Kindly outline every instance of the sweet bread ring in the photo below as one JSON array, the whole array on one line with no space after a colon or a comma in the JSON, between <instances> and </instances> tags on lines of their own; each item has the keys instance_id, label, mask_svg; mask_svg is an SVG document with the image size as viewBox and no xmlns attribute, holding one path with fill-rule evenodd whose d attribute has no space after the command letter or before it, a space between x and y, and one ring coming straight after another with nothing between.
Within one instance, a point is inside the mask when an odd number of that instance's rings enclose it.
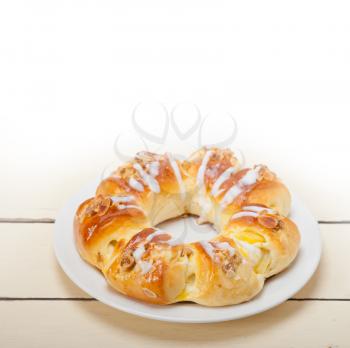
<instances>
[{"instance_id":1,"label":"sweet bread ring","mask_svg":"<svg viewBox=\"0 0 350 348\"><path fill-rule=\"evenodd\" d=\"M190 301L209 306L220 306L234 304L249 300L262 290L266 278L282 271L294 260L299 247L300 237L296 225L287 217L290 209L290 195L288 190L267 167L261 165L242 170L232 151L215 148L202 148L183 161L176 160L170 154L160 155L147 152L138 153L135 159L121 166L98 186L95 196L82 203L77 210L74 222L76 244L82 258L102 271L110 285L121 293L150 303L167 304L183 301ZM199 223L208 222L213 224L218 233L211 241L184 243L170 234L155 227L159 223L184 214L199 215Z\"/></svg>"}]
</instances>

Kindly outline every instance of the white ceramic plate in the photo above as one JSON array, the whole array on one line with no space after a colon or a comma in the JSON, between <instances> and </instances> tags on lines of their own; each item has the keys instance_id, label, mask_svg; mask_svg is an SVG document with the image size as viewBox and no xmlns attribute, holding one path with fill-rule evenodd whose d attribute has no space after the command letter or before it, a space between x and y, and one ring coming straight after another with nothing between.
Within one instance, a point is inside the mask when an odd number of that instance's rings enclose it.
<instances>
[{"instance_id":1,"label":"white ceramic plate","mask_svg":"<svg viewBox=\"0 0 350 348\"><path fill-rule=\"evenodd\" d=\"M87 198L93 196L97 183L93 183L70 200L65 206L58 216L55 224L54 245L56 256L62 268L74 283L91 296L112 307L139 316L164 321L190 323L202 323L226 321L246 317L265 311L285 301L291 297L305 285L315 271L319 262L321 253L321 241L317 222L298 198L293 194L291 217L299 227L301 235L301 245L299 253L296 259L288 269L266 281L264 288L260 294L250 301L239 305L212 308L190 303L182 303L166 306L152 305L135 300L118 293L109 286L101 273L81 259L75 247L73 232L73 219L76 209L81 202Z\"/></svg>"}]
</instances>

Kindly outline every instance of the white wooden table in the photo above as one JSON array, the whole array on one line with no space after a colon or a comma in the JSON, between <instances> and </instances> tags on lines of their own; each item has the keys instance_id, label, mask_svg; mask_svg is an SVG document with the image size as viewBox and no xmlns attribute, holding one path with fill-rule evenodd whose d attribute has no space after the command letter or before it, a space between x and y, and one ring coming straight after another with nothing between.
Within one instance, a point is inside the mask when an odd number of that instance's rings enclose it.
<instances>
[{"instance_id":1,"label":"white wooden table","mask_svg":"<svg viewBox=\"0 0 350 348\"><path fill-rule=\"evenodd\" d=\"M328 155L333 158L330 177L327 166L323 172L323 154L314 150L314 162L304 171L305 156L309 156L304 149L296 147L288 160L272 156L274 169L283 173L284 180L307 201L320 223L324 246L322 259L319 269L307 286L287 302L265 313L246 319L218 324L190 325L164 323L138 318L112 309L92 299L74 285L60 269L53 254L52 242L55 213L66 199L101 168L101 163L94 159L96 169L92 165L90 158L79 161L78 156L66 148L67 158L62 157L59 162L52 158L50 153L44 154L35 166L28 168L28 161L16 160L16 168L7 178L3 172L0 177L8 183L1 186L3 200L7 201L1 208L0 240L2 247L0 258L1 287L0 292L0 347L24 346L28 347L51 346L117 346L168 347L181 345L190 346L228 346L239 344L246 347L259 345L265 347L293 346L298 347L348 347L350 343L348 328L350 317L350 274L347 267L350 261L349 247L350 243L350 208L347 202L349 189L344 193L348 176L343 159L338 148L328 145ZM13 166L13 158L21 156L22 148L8 147L3 143L3 151L9 157L3 168ZM65 164L73 155L77 157L75 166ZM314 135L314 142L324 135L320 133ZM35 151L25 153L35 159ZM310 175L310 171L318 172L315 176ZM328 187L332 182L332 192Z\"/></svg>"},{"instance_id":2,"label":"white wooden table","mask_svg":"<svg viewBox=\"0 0 350 348\"><path fill-rule=\"evenodd\" d=\"M238 5L201 2L183 11L180 6L154 1L148 8L144 2L116 3L15 1L0 3L0 285L0 347L233 347L350 347L350 180L349 141L350 86L348 1L339 1L330 5L314 1L296 1L290 9L286 3L255 1ZM114 310L92 299L73 284L61 270L54 257L52 243L55 216L66 200L78 190L100 175L107 164L114 160L113 144L118 134L130 128L132 107L138 102L153 98L160 100L169 108L183 100L192 100L206 113L219 107L234 114L239 130L235 141L249 161L267 163L308 206L318 220L323 240L323 254L319 269L306 287L285 303L267 312L242 320L206 325L181 325L146 320ZM137 142L130 136L128 146L137 149ZM146 123L155 124L154 119L146 119Z\"/></svg>"}]
</instances>

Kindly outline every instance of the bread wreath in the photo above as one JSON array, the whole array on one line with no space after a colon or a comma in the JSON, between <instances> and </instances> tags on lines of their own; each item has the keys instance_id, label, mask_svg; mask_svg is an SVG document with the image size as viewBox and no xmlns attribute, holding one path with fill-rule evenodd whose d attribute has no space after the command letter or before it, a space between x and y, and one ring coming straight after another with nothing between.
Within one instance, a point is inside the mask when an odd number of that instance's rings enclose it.
<instances>
[{"instance_id":1,"label":"bread wreath","mask_svg":"<svg viewBox=\"0 0 350 348\"><path fill-rule=\"evenodd\" d=\"M169 154L161 155L148 152L139 152L133 160L121 166L98 186L95 197L88 199L79 206L75 217L74 228L77 247L82 258L102 271L110 285L121 293L150 303L167 304L183 301L190 301L209 306L221 306L241 303L254 297L263 287L265 279L282 271L294 260L299 247L300 237L296 225L287 217L290 209L290 195L288 190L266 166L259 165L252 168L241 169L233 153L228 149L202 148L182 162ZM212 223L218 233L211 241L183 243L155 226L163 221L189 213L199 216L199 221Z\"/></svg>"}]
</instances>

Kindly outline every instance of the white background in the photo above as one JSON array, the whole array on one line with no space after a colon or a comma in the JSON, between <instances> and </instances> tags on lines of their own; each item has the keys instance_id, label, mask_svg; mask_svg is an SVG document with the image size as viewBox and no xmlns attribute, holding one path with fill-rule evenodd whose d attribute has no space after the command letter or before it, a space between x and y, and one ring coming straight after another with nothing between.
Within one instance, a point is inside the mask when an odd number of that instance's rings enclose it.
<instances>
[{"instance_id":1,"label":"white background","mask_svg":"<svg viewBox=\"0 0 350 348\"><path fill-rule=\"evenodd\" d=\"M134 106L141 101L155 101L163 103L169 110L179 103L186 102L197 104L203 116L211 112L217 125L225 121L220 117L227 111L235 117L238 125L238 134L234 144L242 150L249 163L258 162L268 163L307 204L319 220L344 220L350 217L348 198L350 191L349 175L350 57L350 6L348 1L109 1L60 1L1 1L0 6L0 109L1 217L54 217L57 211L72 194L101 174L106 165L115 159L113 145L118 134L132 131L131 116ZM144 116L143 122L154 131L158 127L162 128L162 119L156 112L154 117ZM136 138L126 135L123 145L131 151L139 148ZM208 136L221 137L221 131L213 130L213 117L204 130Z\"/></svg>"}]
</instances>

